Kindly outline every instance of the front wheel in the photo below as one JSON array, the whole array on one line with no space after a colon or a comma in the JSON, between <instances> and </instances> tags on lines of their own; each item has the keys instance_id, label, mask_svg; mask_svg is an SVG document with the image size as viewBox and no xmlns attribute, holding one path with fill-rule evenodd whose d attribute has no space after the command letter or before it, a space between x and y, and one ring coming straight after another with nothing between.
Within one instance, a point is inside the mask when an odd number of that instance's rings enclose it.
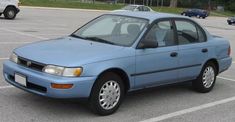
<instances>
[{"instance_id":1,"label":"front wheel","mask_svg":"<svg viewBox=\"0 0 235 122\"><path fill-rule=\"evenodd\" d=\"M14 19L15 18L17 13L15 8L11 7L10 7L6 8L6 10L4 12L4 17L7 19Z\"/></svg>"},{"instance_id":2,"label":"front wheel","mask_svg":"<svg viewBox=\"0 0 235 122\"><path fill-rule=\"evenodd\" d=\"M199 92L204 93L210 92L213 88L216 80L217 70L214 64L210 62L206 63L208 64L204 64L206 65L203 67L201 72L197 79L194 81L193 82L193 86L195 90Z\"/></svg>"},{"instance_id":3,"label":"front wheel","mask_svg":"<svg viewBox=\"0 0 235 122\"><path fill-rule=\"evenodd\" d=\"M117 74L113 73L110 72L103 75L99 78L98 78L93 87L92 90L89 101L90 107L93 112L100 115L109 115L115 112L119 107L123 99L124 95L124 86L122 80Z\"/></svg>"}]
</instances>

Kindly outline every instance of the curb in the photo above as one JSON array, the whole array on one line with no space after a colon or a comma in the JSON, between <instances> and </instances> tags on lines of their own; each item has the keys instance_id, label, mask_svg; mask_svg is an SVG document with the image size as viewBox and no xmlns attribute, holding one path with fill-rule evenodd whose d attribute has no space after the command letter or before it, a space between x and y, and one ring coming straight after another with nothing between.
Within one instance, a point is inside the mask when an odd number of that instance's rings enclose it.
<instances>
[{"instance_id":1,"label":"curb","mask_svg":"<svg viewBox=\"0 0 235 122\"><path fill-rule=\"evenodd\" d=\"M77 8L79 9L73 8L66 8L52 7L45 7L31 6L20 6L20 8L26 8L37 9L41 9L56 10L66 10L81 11L96 12L111 12L108 10L102 10L88 9L81 9Z\"/></svg>"}]
</instances>

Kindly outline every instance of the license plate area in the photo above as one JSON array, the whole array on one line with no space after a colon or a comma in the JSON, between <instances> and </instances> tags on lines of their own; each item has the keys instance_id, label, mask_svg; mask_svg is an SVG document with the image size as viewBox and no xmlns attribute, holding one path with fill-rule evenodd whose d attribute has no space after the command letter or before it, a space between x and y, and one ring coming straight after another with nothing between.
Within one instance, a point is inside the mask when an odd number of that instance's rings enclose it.
<instances>
[{"instance_id":1,"label":"license plate area","mask_svg":"<svg viewBox=\"0 0 235 122\"><path fill-rule=\"evenodd\" d=\"M15 82L16 82L21 85L25 87L26 87L27 81L26 75L25 77L24 75L17 73L15 73Z\"/></svg>"}]
</instances>

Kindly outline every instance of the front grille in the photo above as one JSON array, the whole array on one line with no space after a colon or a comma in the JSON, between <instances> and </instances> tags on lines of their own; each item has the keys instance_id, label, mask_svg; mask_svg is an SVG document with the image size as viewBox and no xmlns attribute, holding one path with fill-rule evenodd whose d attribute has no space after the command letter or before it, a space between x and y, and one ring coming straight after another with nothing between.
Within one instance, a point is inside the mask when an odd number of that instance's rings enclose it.
<instances>
[{"instance_id":1,"label":"front grille","mask_svg":"<svg viewBox=\"0 0 235 122\"><path fill-rule=\"evenodd\" d=\"M45 65L43 64L28 60L29 59L23 59L25 58L18 57L18 61L17 64L18 64L25 67L39 71L42 71Z\"/></svg>"},{"instance_id":2,"label":"front grille","mask_svg":"<svg viewBox=\"0 0 235 122\"><path fill-rule=\"evenodd\" d=\"M45 87L40 86L29 82L27 82L27 88L40 92L45 93L47 92L47 88Z\"/></svg>"}]
</instances>

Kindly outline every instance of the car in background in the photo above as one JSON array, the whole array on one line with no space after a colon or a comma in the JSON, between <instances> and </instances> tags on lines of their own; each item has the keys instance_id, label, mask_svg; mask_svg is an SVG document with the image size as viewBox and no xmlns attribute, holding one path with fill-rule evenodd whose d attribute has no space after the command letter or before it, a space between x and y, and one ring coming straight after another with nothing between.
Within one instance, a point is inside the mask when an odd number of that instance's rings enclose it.
<instances>
[{"instance_id":1,"label":"car in background","mask_svg":"<svg viewBox=\"0 0 235 122\"><path fill-rule=\"evenodd\" d=\"M152 87L177 83L186 81L191 82L196 91L204 93L210 92L214 87L217 75L230 67L232 62L230 45L228 40L221 37L213 36L191 18L171 14L148 12L128 12L114 12L102 15L89 22L70 35L66 37L29 44L15 49L12 53L10 59L5 61L3 65L3 76L7 82L18 88L38 95L55 98L87 98L90 107L93 112L102 115L108 115L114 113L119 107L123 100L126 93L137 90Z\"/></svg>"},{"instance_id":2,"label":"car in background","mask_svg":"<svg viewBox=\"0 0 235 122\"><path fill-rule=\"evenodd\" d=\"M114 10L117 11L145 11L143 12L153 11L150 7L142 5L128 5L119 10Z\"/></svg>"},{"instance_id":3,"label":"car in background","mask_svg":"<svg viewBox=\"0 0 235 122\"><path fill-rule=\"evenodd\" d=\"M19 6L19 2L20 4L19 0L1 0L0 3L0 16L3 14L6 19L15 19L16 16L19 12L20 11Z\"/></svg>"},{"instance_id":4,"label":"car in background","mask_svg":"<svg viewBox=\"0 0 235 122\"><path fill-rule=\"evenodd\" d=\"M235 24L235 17L231 17L227 19L227 23L230 25Z\"/></svg>"},{"instance_id":5,"label":"car in background","mask_svg":"<svg viewBox=\"0 0 235 122\"><path fill-rule=\"evenodd\" d=\"M186 16L192 17L203 18L204 19L209 16L209 12L205 10L199 9L186 9L188 10L184 10L181 14L181 15Z\"/></svg>"}]
</instances>

